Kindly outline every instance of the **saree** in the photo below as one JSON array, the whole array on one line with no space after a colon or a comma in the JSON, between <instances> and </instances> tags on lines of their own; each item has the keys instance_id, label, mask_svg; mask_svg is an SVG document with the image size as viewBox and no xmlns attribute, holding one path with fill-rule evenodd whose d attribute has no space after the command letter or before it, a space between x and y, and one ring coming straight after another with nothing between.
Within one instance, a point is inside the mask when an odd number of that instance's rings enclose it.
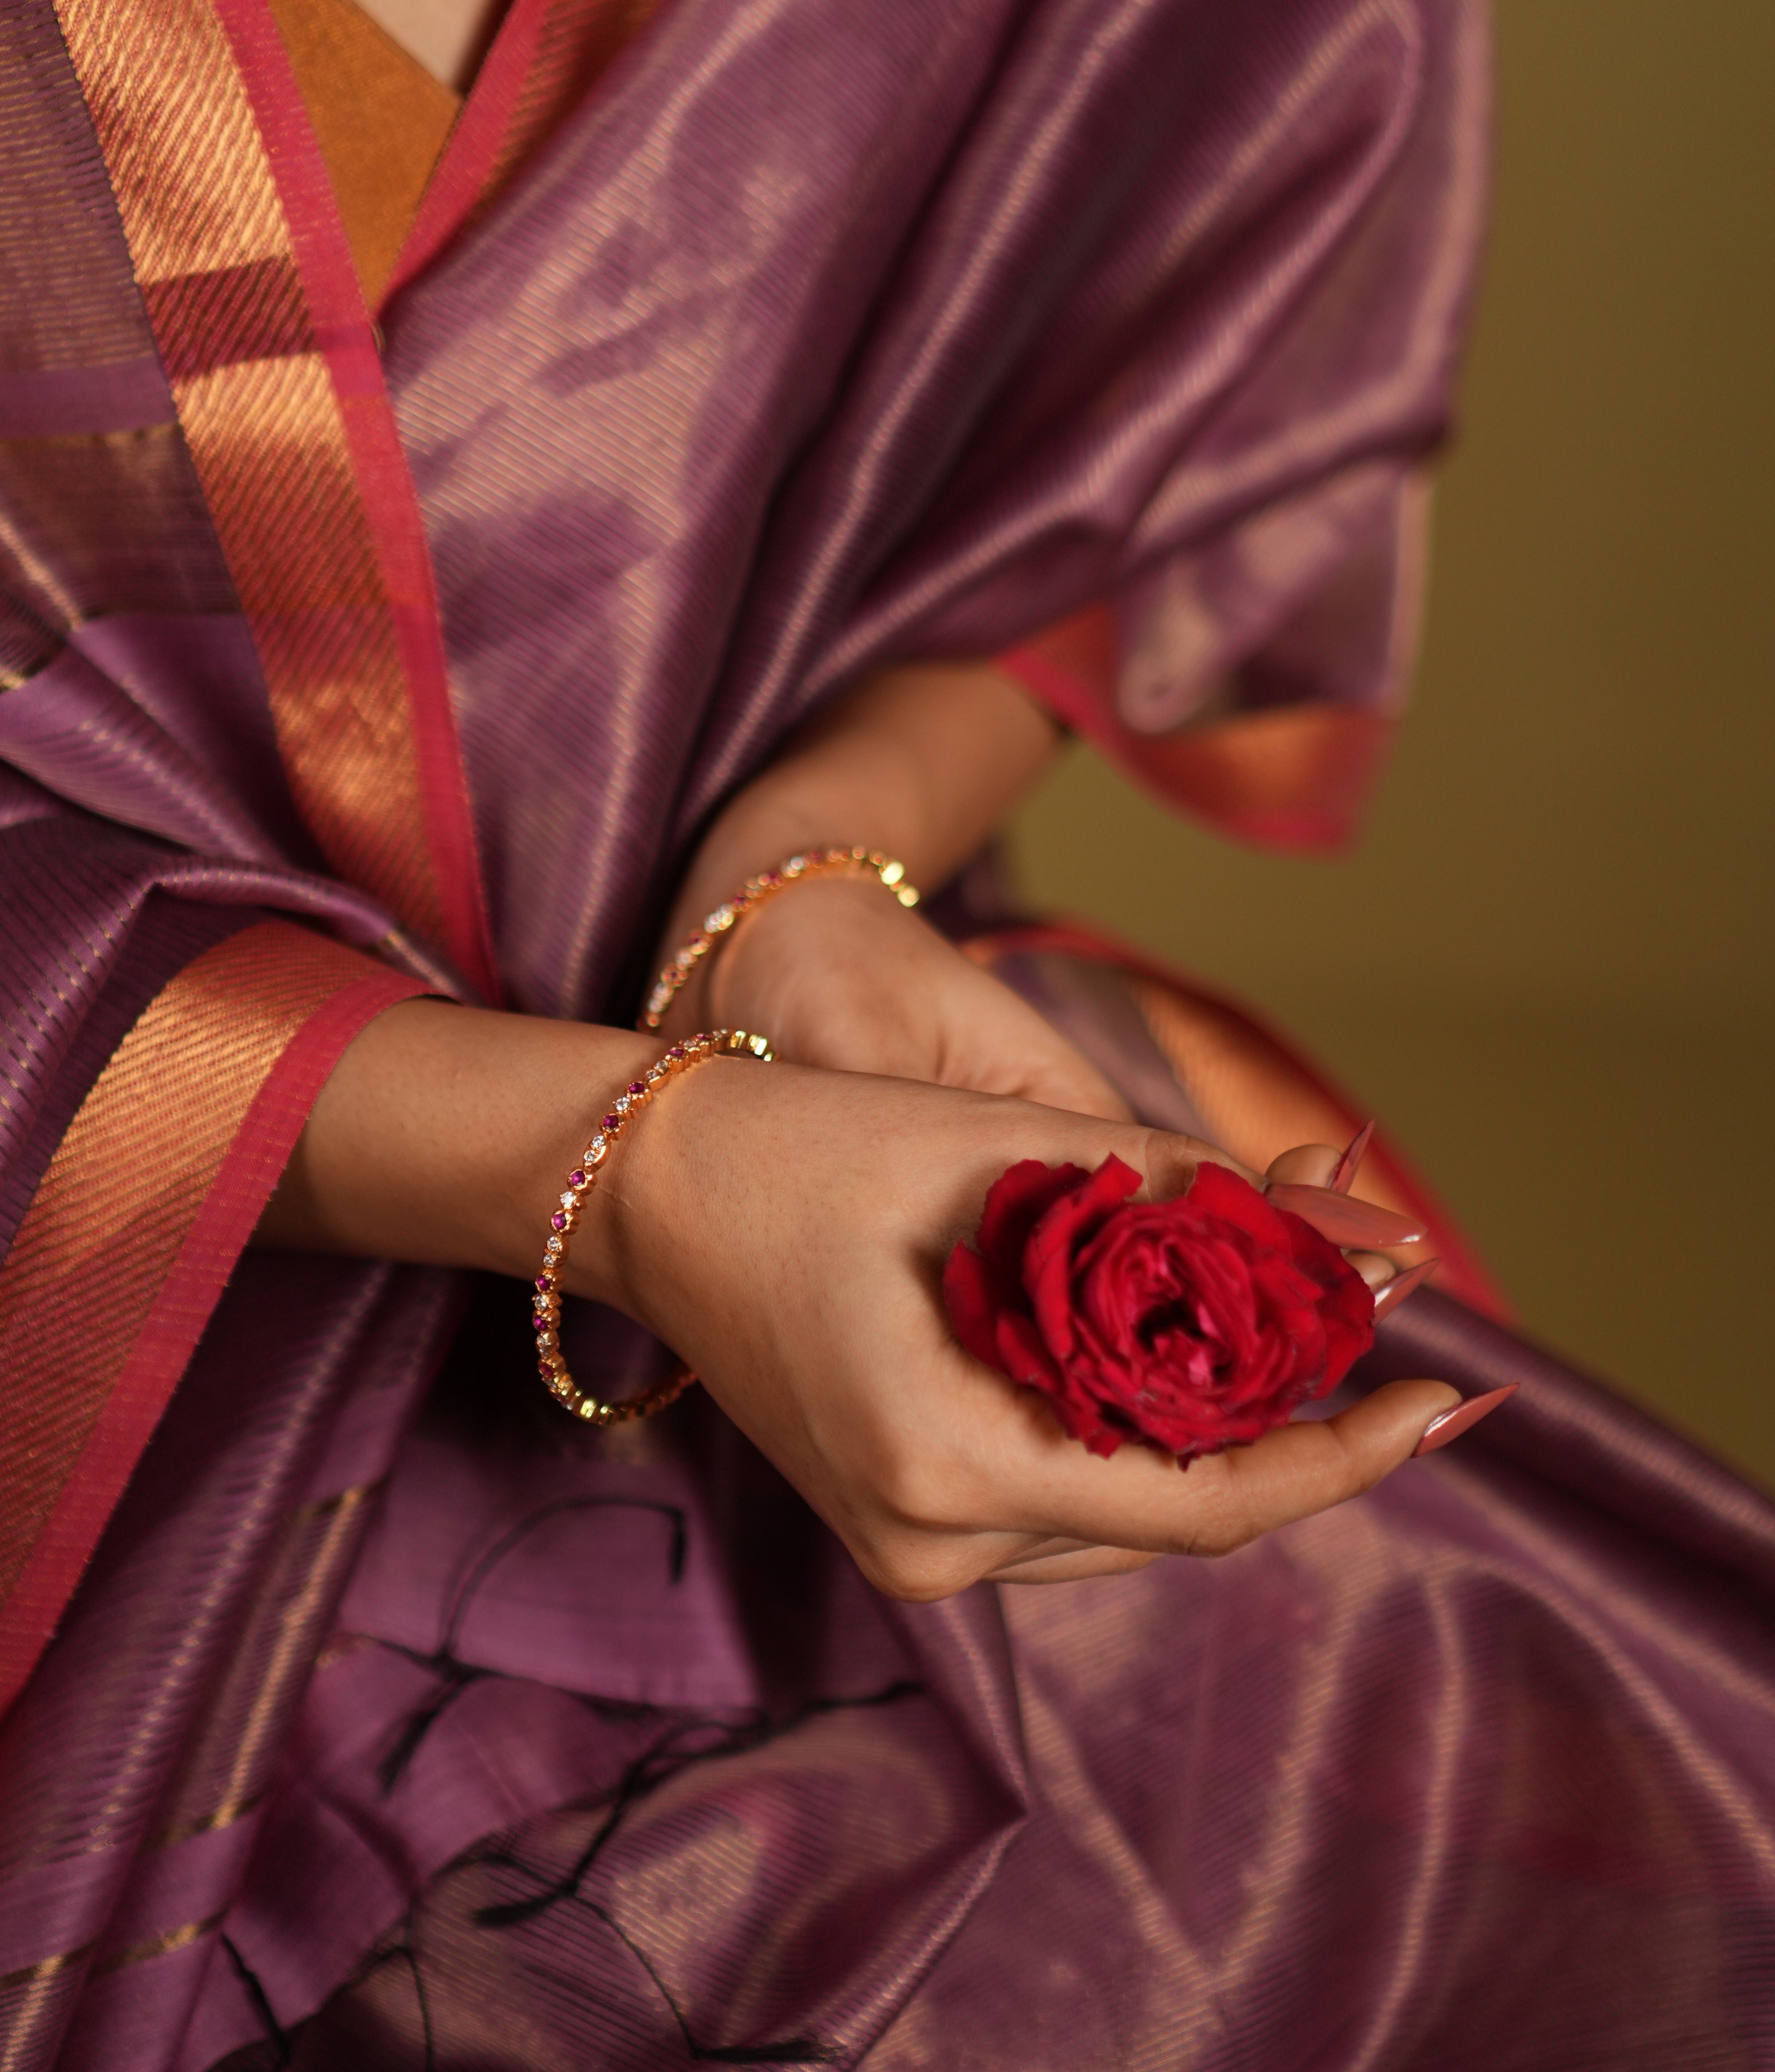
<instances>
[{"instance_id":1,"label":"saree","mask_svg":"<svg viewBox=\"0 0 1775 2072\"><path fill-rule=\"evenodd\" d=\"M1163 798L1247 841L1327 848L1356 827L1403 700L1422 583L1425 462L1444 434L1483 221L1486 25L1472 0L669 0L659 10L516 0L398 236L356 226L290 5L234 0L0 0L0 883L6 1075L0 1108L0 2066L24 2068L659 2067L699 2062L1005 2068L1754 2068L1775 2051L1775 1515L1765 1498L1619 1397L1514 1334L1482 1268L1395 1148L1379 1141L1364 1190L1429 1222L1444 1272L1383 1326L1352 1388L1408 1373L1523 1387L1509 1412L1364 1498L1214 1563L909 1606L877 1598L803 1502L706 1399L600 1435L570 1424L536 1388L521 1289L487 1276L249 1249L247 1241L326 1074L375 1013L420 992L559 1017L627 1020L675 882L709 817L821 702L886 661L986 657ZM1308 1061L1232 1004L1089 931L1017 916L981 864L935 902L945 926L1102 1065L1145 1119L1211 1137L1252 1164L1362 1120ZM664 1349L587 1304L562 1323L574 1372L610 1392L651 1379Z\"/></svg>"}]
</instances>

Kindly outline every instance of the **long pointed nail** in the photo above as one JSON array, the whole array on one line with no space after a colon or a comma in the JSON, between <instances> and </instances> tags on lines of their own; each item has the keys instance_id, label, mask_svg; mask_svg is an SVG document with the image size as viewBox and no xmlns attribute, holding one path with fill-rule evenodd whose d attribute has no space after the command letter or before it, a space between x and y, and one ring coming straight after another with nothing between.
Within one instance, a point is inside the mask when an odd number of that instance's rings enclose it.
<instances>
[{"instance_id":1,"label":"long pointed nail","mask_svg":"<svg viewBox=\"0 0 1775 2072\"><path fill-rule=\"evenodd\" d=\"M1424 1281L1440 1263L1439 1260L1433 1259L1423 1262L1396 1276L1377 1291L1374 1298L1374 1317L1377 1322L1404 1301Z\"/></svg>"},{"instance_id":2,"label":"long pointed nail","mask_svg":"<svg viewBox=\"0 0 1775 2072\"><path fill-rule=\"evenodd\" d=\"M1317 1187L1277 1182L1268 1186L1268 1198L1272 1205L1298 1215L1326 1239L1342 1247L1378 1248L1416 1241L1425 1234L1412 1219L1377 1206Z\"/></svg>"},{"instance_id":3,"label":"long pointed nail","mask_svg":"<svg viewBox=\"0 0 1775 2072\"><path fill-rule=\"evenodd\" d=\"M1347 1194L1365 1155L1375 1127L1375 1120L1371 1117L1362 1128L1343 1153L1326 1186L1329 1191L1342 1195Z\"/></svg>"},{"instance_id":4,"label":"long pointed nail","mask_svg":"<svg viewBox=\"0 0 1775 2072\"><path fill-rule=\"evenodd\" d=\"M1465 1400L1432 1421L1414 1451L1413 1457L1422 1457L1448 1444L1489 1415L1516 1392L1518 1384L1509 1384Z\"/></svg>"}]
</instances>

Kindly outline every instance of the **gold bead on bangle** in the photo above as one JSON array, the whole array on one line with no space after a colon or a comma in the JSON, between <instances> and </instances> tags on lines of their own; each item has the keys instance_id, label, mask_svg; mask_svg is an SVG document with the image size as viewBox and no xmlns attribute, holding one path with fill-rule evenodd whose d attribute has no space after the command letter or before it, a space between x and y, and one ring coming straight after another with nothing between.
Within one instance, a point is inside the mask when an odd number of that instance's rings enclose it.
<instances>
[{"instance_id":1,"label":"gold bead on bangle","mask_svg":"<svg viewBox=\"0 0 1775 2072\"><path fill-rule=\"evenodd\" d=\"M879 851L857 848L814 849L795 855L779 865L748 880L735 896L712 911L659 975L637 1026L648 1031L657 1030L671 1003L694 970L744 915L800 880L836 874L872 874L907 909L918 905L920 894L906 880L904 865Z\"/></svg>"}]
</instances>

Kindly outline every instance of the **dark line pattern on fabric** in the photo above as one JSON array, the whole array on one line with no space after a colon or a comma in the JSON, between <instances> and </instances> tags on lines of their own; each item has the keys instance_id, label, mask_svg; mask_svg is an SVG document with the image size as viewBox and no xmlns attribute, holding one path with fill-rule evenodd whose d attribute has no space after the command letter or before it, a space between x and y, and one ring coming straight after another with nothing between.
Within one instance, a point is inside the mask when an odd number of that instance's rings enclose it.
<instances>
[{"instance_id":1,"label":"dark line pattern on fabric","mask_svg":"<svg viewBox=\"0 0 1775 2072\"><path fill-rule=\"evenodd\" d=\"M733 1725L701 1718L676 1720L655 1743L628 1766L612 1792L610 1813L567 1877L529 1899L479 1910L475 1918L479 1925L492 1927L515 1925L531 1918L564 1898L579 1898L578 1887L628 1809L670 1778L695 1764L746 1753L792 1731L811 1719L830 1712L885 1705L923 1692L921 1682L901 1679L877 1692L854 1698L811 1700L779 1722L758 1712ZM701 1748L683 1749L677 1745L687 1735L701 1733L721 1737ZM472 1860L527 1871L520 1860L491 1854Z\"/></svg>"},{"instance_id":2,"label":"dark line pattern on fabric","mask_svg":"<svg viewBox=\"0 0 1775 2072\"><path fill-rule=\"evenodd\" d=\"M782 1737L813 1718L841 1711L873 1708L923 1694L924 1685L916 1679L898 1679L879 1691L853 1698L811 1700L779 1722L759 1713L729 1725L703 1719L677 1720L623 1772L611 1795L610 1811L568 1875L527 1899L479 1909L473 1918L477 1925L493 1929L520 1926L565 1900L583 1906L614 1932L645 1969L664 1998L692 2058L702 2062L746 2064L823 2064L840 2054L816 2038L799 2037L760 2045L717 2046L699 2044L683 2012L646 1955L605 1910L578 1889L629 1809L666 1781L695 1764L740 1755ZM507 1851L491 1851L463 1860L535 1877L534 1868ZM704 1747L686 1749L678 1745L687 1734L712 1732L720 1737Z\"/></svg>"},{"instance_id":3,"label":"dark line pattern on fabric","mask_svg":"<svg viewBox=\"0 0 1775 2072\"><path fill-rule=\"evenodd\" d=\"M605 1495L590 1495L560 1498L528 1515L507 1531L479 1562L458 1591L439 1652L440 1659L453 1659L462 1622L475 1597L497 1564L537 1527L553 1516L569 1511L608 1507L651 1511L669 1519L674 1533L669 1562L669 1580L675 1586L681 1581L687 1554L688 1528L683 1508L659 1500Z\"/></svg>"},{"instance_id":4,"label":"dark line pattern on fabric","mask_svg":"<svg viewBox=\"0 0 1775 2072\"><path fill-rule=\"evenodd\" d=\"M763 2045L707 2046L698 2045L684 2015L649 1959L613 1917L594 1902L581 1899L580 1903L610 1929L647 1974L672 2012L691 2057L698 2061L740 2064L821 2064L832 2062L840 2054L836 2047L823 2045L812 2037L798 2037Z\"/></svg>"},{"instance_id":5,"label":"dark line pattern on fabric","mask_svg":"<svg viewBox=\"0 0 1775 2072\"><path fill-rule=\"evenodd\" d=\"M232 1940L224 1933L218 1938L267 2033L267 2038L276 2054L273 2062L276 2068L287 2067L293 2062L293 2052L289 2037L277 2021L265 1988L256 1972L248 1965Z\"/></svg>"},{"instance_id":6,"label":"dark line pattern on fabric","mask_svg":"<svg viewBox=\"0 0 1775 2072\"><path fill-rule=\"evenodd\" d=\"M447 1620L444 1639L436 1654L425 1657L393 1642L383 1642L442 1677L444 1687L411 1716L378 1768L377 1775L384 1795L392 1792L437 1720L462 1691L494 1672L461 1663L454 1655L463 1622L477 1595L498 1564L532 1531L551 1518L566 1512L607 1507L650 1511L667 1518L673 1529L668 1577L674 1587L681 1582L688 1551L688 1527L683 1507L653 1499L594 1495L558 1499L539 1508L515 1524L482 1556L459 1589Z\"/></svg>"}]
</instances>

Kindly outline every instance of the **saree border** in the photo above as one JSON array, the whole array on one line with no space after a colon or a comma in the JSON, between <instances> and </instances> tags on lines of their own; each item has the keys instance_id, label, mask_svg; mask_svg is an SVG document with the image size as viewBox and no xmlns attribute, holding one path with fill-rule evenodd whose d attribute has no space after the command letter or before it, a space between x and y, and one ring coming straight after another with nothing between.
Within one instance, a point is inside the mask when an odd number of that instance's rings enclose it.
<instances>
[{"instance_id":1,"label":"saree border","mask_svg":"<svg viewBox=\"0 0 1775 2072\"><path fill-rule=\"evenodd\" d=\"M228 936L175 975L148 1005L89 1090L38 1188L0 1273L0 1365L11 1378L21 1421L28 1392L38 1412L9 1465L9 1497L0 1524L0 1714L8 1708L35 1667L277 1182L318 1092L352 1038L386 1007L429 990L421 982L289 921L267 919ZM29 1388L37 1375L54 1376L49 1388Z\"/></svg>"},{"instance_id":2,"label":"saree border","mask_svg":"<svg viewBox=\"0 0 1775 2072\"><path fill-rule=\"evenodd\" d=\"M365 308L329 180L266 0L55 0L56 11L118 205L133 266L216 536L257 648L283 762L300 811L334 870L383 902L414 935L442 950L470 988L494 1001L497 985L428 548Z\"/></svg>"},{"instance_id":3,"label":"saree border","mask_svg":"<svg viewBox=\"0 0 1775 2072\"><path fill-rule=\"evenodd\" d=\"M1121 972L1155 1043L1219 1144L1248 1165L1268 1163L1260 1140L1277 1135L1289 1143L1352 1137L1370 1113L1311 1059L1248 1006L1089 921L1059 919L995 928L964 940L959 946L970 960L988 971L1009 956L1045 952L1076 958ZM1421 1220L1440 1263L1434 1281L1442 1291L1496 1322L1510 1323L1514 1312L1477 1248L1386 1129L1377 1127L1362 1166L1361 1196ZM1255 1095L1237 1090L1238 1081L1267 1080ZM1290 1082L1285 1108L1273 1090Z\"/></svg>"},{"instance_id":4,"label":"saree border","mask_svg":"<svg viewBox=\"0 0 1775 2072\"><path fill-rule=\"evenodd\" d=\"M1113 705L1120 647L1111 609L1098 603L992 659L992 666L1021 684L1062 722L1087 738L1120 769L1167 807L1191 811L1235 839L1262 848L1293 853L1337 854L1354 841L1391 748L1398 722L1387 713L1325 703L1285 706L1161 734L1138 733L1120 717Z\"/></svg>"},{"instance_id":5,"label":"saree border","mask_svg":"<svg viewBox=\"0 0 1775 2072\"><path fill-rule=\"evenodd\" d=\"M654 16L659 0L516 0L501 23L439 159L377 305L379 311L491 205L519 171Z\"/></svg>"}]
</instances>

